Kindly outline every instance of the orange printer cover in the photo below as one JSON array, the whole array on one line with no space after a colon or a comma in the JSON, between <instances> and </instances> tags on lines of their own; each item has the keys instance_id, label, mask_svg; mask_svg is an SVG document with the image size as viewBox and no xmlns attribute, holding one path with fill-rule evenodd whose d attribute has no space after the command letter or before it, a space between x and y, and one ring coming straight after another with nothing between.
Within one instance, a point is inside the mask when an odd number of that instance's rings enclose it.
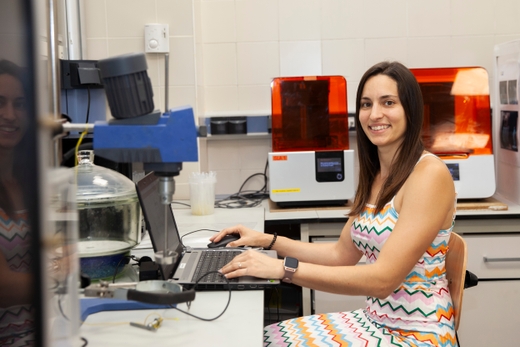
<instances>
[{"instance_id":1,"label":"orange printer cover","mask_svg":"<svg viewBox=\"0 0 520 347\"><path fill-rule=\"evenodd\" d=\"M489 90L489 80L487 71L480 67L461 67L457 68L425 68L411 69L419 84L423 95L424 103L423 141L428 150L446 159L455 158L462 158L474 155L492 154L491 112Z\"/></svg>"},{"instance_id":2,"label":"orange printer cover","mask_svg":"<svg viewBox=\"0 0 520 347\"><path fill-rule=\"evenodd\" d=\"M273 79L271 84L272 100L272 152L297 151L342 150L349 149L347 96L346 81L343 76L306 76L304 77L282 77Z\"/></svg>"}]
</instances>

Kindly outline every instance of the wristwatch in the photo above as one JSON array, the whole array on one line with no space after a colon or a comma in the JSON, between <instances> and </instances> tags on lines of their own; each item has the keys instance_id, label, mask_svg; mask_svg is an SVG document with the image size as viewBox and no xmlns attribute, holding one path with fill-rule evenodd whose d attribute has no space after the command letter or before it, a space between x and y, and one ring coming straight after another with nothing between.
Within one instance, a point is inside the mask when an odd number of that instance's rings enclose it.
<instances>
[{"instance_id":1,"label":"wristwatch","mask_svg":"<svg viewBox=\"0 0 520 347\"><path fill-rule=\"evenodd\" d=\"M285 271L284 276L281 281L288 283L292 283L292 279L295 272L297 271L299 262L298 259L291 257L286 257L285 256L283 265Z\"/></svg>"}]
</instances>

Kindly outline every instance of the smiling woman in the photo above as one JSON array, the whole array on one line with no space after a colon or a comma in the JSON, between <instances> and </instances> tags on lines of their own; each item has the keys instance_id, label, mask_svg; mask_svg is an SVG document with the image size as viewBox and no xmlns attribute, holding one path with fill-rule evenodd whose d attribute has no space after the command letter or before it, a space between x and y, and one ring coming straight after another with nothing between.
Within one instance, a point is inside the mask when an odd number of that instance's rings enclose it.
<instances>
[{"instance_id":1,"label":"smiling woman","mask_svg":"<svg viewBox=\"0 0 520 347\"><path fill-rule=\"evenodd\" d=\"M12 62L1 59L0 64L0 345L10 345L16 343L21 346L33 340L34 308L32 304L32 276L31 272L32 256L30 251L31 243L31 237L27 210L24 203L22 187L19 179L20 169L17 164L18 148L23 139L27 123L25 92L21 81L22 70Z\"/></svg>"},{"instance_id":2,"label":"smiling woman","mask_svg":"<svg viewBox=\"0 0 520 347\"><path fill-rule=\"evenodd\" d=\"M24 132L27 119L26 115L25 96L21 81L19 78L20 70L16 65L3 59L0 63L0 150L11 151L20 141Z\"/></svg>"},{"instance_id":3,"label":"smiling woman","mask_svg":"<svg viewBox=\"0 0 520 347\"><path fill-rule=\"evenodd\" d=\"M241 238L228 244L233 247L244 245L273 248L284 260L271 260L252 250L240 255L220 270L228 279L248 275L265 278L275 278L312 289L338 294L366 296L366 307L348 312L336 312L300 317L269 325L264 330L264 347L311 346L457 346L452 302L448 287L445 263L448 241L454 225L456 195L453 180L445 164L438 158L424 150L421 135L423 119L423 105L420 87L411 71L398 62L383 62L370 67L360 81L356 102L356 124L359 166L358 187L352 209L338 241L334 243L305 243L280 236L275 238L241 226L226 228L210 239L216 243L229 234L239 234ZM357 266L361 256L366 256L366 265Z\"/></svg>"}]
</instances>

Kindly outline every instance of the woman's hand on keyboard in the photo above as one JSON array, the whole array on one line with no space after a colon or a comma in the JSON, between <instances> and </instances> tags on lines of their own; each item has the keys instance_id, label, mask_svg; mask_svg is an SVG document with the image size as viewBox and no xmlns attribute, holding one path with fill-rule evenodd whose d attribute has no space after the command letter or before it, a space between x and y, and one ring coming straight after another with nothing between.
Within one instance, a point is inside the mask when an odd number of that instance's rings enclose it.
<instances>
[{"instance_id":1,"label":"woman's hand on keyboard","mask_svg":"<svg viewBox=\"0 0 520 347\"><path fill-rule=\"evenodd\" d=\"M242 276L251 276L268 279L280 279L284 276L283 264L283 260L267 256L267 255L255 250L248 250L235 257L231 262L222 267L220 271L223 274L229 279Z\"/></svg>"}]
</instances>

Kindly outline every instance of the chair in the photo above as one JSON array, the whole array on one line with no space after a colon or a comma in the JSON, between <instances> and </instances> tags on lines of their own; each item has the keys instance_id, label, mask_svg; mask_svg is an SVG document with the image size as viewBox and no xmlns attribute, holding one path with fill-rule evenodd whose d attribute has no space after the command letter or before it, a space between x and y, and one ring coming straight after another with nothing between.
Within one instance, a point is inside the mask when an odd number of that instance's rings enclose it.
<instances>
[{"instance_id":1,"label":"chair","mask_svg":"<svg viewBox=\"0 0 520 347\"><path fill-rule=\"evenodd\" d=\"M463 295L463 290L477 285L478 283L478 277L470 271L466 270L467 254L467 248L466 243L462 237L452 231L448 245L448 250L445 261L446 275L454 309L455 327L457 342L460 346L458 339L457 331L459 326L461 316Z\"/></svg>"},{"instance_id":2,"label":"chair","mask_svg":"<svg viewBox=\"0 0 520 347\"><path fill-rule=\"evenodd\" d=\"M448 281L448 285L453 303L455 319L455 331L458 330L460 320L463 296L463 292L465 284L466 273L467 251L466 243L462 237L452 231L448 245L448 250L445 261L446 275Z\"/></svg>"}]
</instances>

